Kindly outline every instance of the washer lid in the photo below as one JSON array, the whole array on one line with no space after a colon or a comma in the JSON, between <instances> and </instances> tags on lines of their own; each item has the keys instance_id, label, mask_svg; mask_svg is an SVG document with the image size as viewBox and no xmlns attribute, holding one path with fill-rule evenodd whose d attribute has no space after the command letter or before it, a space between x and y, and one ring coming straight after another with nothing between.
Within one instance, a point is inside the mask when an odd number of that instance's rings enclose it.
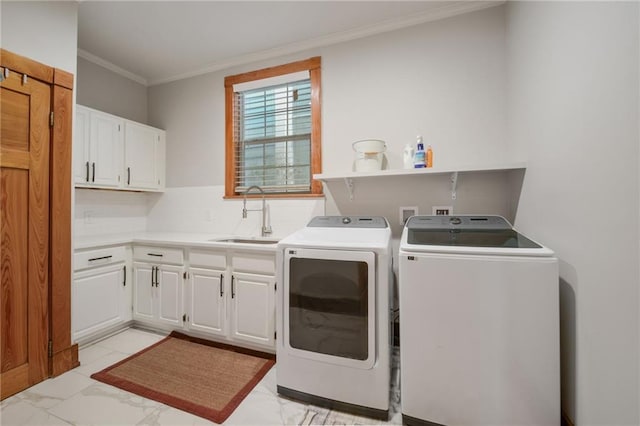
<instances>
[{"instance_id":1,"label":"washer lid","mask_svg":"<svg viewBox=\"0 0 640 426\"><path fill-rule=\"evenodd\" d=\"M306 227L318 227L341 228L387 228L388 226L386 219L380 216L317 216L312 219Z\"/></svg>"},{"instance_id":2,"label":"washer lid","mask_svg":"<svg viewBox=\"0 0 640 426\"><path fill-rule=\"evenodd\" d=\"M544 248L513 229L507 220L500 216L414 216L406 224L406 243L410 245L446 246L467 247L492 248L532 249Z\"/></svg>"}]
</instances>

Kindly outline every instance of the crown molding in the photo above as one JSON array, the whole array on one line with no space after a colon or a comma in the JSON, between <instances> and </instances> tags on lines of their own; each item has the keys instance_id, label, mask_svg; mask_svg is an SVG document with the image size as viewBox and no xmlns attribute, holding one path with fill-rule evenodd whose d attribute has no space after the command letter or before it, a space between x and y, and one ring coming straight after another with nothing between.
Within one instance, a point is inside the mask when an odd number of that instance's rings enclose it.
<instances>
[{"instance_id":1,"label":"crown molding","mask_svg":"<svg viewBox=\"0 0 640 426\"><path fill-rule=\"evenodd\" d=\"M259 61L267 60L308 50L363 38L425 23L439 20L504 4L505 0L472 1L463 0L447 2L439 7L399 19L392 19L350 30L336 33L275 48L235 57L214 62L206 66L168 77L148 80L84 50L78 48L78 56L103 67L109 70L146 86L158 85L172 82Z\"/></svg>"},{"instance_id":2,"label":"crown molding","mask_svg":"<svg viewBox=\"0 0 640 426\"><path fill-rule=\"evenodd\" d=\"M362 27L290 44L280 47L240 56L212 63L205 67L169 77L149 81L150 86L162 84L193 77L249 63L266 60L307 50L354 40L425 23L504 4L506 0L492 1L462 1L448 2L440 7L399 19L393 19Z\"/></svg>"},{"instance_id":3,"label":"crown molding","mask_svg":"<svg viewBox=\"0 0 640 426\"><path fill-rule=\"evenodd\" d=\"M90 53L82 49L78 48L77 52L77 56L111 71L117 74L134 81L145 86L149 86L148 80L140 76L118 66L108 61Z\"/></svg>"}]
</instances>

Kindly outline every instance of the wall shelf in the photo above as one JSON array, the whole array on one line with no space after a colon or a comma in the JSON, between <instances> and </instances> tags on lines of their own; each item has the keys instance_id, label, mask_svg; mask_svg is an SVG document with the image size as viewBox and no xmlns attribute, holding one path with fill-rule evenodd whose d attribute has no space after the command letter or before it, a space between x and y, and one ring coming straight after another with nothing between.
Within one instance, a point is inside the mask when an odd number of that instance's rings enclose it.
<instances>
[{"instance_id":1,"label":"wall shelf","mask_svg":"<svg viewBox=\"0 0 640 426\"><path fill-rule=\"evenodd\" d=\"M460 167L441 167L414 169L397 169L383 170L368 172L355 172L333 173L314 174L313 179L322 181L326 183L341 180L343 180L349 193L350 200L353 200L354 181L358 179L363 179L389 177L451 174L451 191L452 199L456 199L456 191L457 187L458 173L466 173L485 172L515 170L522 170L526 169L526 162L513 162L488 165L479 165Z\"/></svg>"}]
</instances>

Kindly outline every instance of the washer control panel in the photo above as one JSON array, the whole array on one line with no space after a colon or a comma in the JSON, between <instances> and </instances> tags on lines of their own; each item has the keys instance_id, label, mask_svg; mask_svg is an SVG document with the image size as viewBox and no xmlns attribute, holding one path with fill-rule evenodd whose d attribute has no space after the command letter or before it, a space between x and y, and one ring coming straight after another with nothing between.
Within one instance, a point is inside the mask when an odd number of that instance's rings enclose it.
<instances>
[{"instance_id":1,"label":"washer control panel","mask_svg":"<svg viewBox=\"0 0 640 426\"><path fill-rule=\"evenodd\" d=\"M308 227L354 228L388 228L387 220L383 217L379 216L317 216L312 219L307 226Z\"/></svg>"}]
</instances>

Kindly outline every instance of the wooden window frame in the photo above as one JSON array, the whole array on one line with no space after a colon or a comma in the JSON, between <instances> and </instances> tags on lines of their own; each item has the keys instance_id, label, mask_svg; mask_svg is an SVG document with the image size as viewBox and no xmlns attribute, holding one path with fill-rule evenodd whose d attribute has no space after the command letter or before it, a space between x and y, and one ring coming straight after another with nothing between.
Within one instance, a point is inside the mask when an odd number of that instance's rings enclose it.
<instances>
[{"instance_id":1,"label":"wooden window frame","mask_svg":"<svg viewBox=\"0 0 640 426\"><path fill-rule=\"evenodd\" d=\"M245 195L235 192L236 184L236 176L234 172L237 160L234 147L234 134L235 128L233 120L234 114L234 96L233 85L242 83L269 78L301 71L309 71L311 87L311 113L312 117L311 130L311 189L309 193L265 194L266 198L296 198L323 197L322 183L313 179L313 175L321 173L322 168L321 147L321 57L313 57L308 59L240 74L225 77L225 198L239 198Z\"/></svg>"}]
</instances>

